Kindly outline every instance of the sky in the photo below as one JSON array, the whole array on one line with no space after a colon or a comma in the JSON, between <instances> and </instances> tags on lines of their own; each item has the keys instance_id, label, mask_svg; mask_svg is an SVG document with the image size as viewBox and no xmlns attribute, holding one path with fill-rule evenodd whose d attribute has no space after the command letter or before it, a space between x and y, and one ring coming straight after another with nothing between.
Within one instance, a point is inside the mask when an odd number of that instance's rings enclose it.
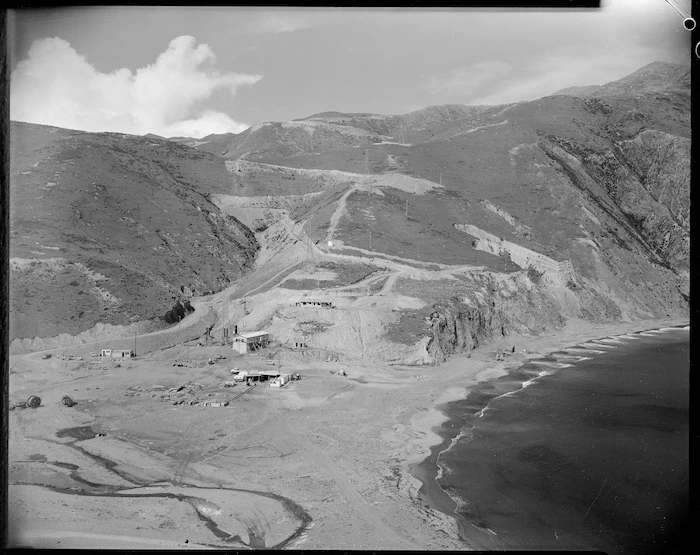
<instances>
[{"instance_id":1,"label":"sky","mask_svg":"<svg viewBox=\"0 0 700 555\"><path fill-rule=\"evenodd\" d=\"M622 77L654 61L690 64L690 32L683 28L681 12L690 12L690 0L606 0L599 9L443 9L421 8L376 9L356 8L104 6L9 10L8 17L8 49L10 65L10 119L74 129L201 138L212 133L238 132L265 121L287 121L326 111L402 114L430 106L449 104L503 104L540 98L568 86L602 84Z\"/></svg>"}]
</instances>

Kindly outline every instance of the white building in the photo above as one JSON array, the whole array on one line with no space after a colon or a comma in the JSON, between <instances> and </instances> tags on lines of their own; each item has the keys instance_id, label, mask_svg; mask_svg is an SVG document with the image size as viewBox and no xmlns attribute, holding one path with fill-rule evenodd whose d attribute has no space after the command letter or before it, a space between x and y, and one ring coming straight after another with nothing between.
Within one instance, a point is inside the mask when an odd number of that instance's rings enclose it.
<instances>
[{"instance_id":1,"label":"white building","mask_svg":"<svg viewBox=\"0 0 700 555\"><path fill-rule=\"evenodd\" d=\"M128 358L135 357L135 354L133 350L109 349L102 349L101 354L102 357L121 358L126 357Z\"/></svg>"},{"instance_id":2,"label":"white building","mask_svg":"<svg viewBox=\"0 0 700 555\"><path fill-rule=\"evenodd\" d=\"M233 337L232 345L234 350L242 354L261 349L267 347L269 343L269 332L265 331L258 331L254 332L249 332L241 333Z\"/></svg>"}]
</instances>

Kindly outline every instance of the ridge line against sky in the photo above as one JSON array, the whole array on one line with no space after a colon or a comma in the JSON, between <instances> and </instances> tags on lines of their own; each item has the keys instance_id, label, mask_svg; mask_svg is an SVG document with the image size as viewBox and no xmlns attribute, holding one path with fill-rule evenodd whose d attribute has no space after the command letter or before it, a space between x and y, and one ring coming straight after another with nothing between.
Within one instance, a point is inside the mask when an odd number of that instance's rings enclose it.
<instances>
[{"instance_id":1,"label":"ridge line against sky","mask_svg":"<svg viewBox=\"0 0 700 555\"><path fill-rule=\"evenodd\" d=\"M537 99L566 87L601 84L618 79L654 61L689 64L690 36L677 12L664 0L609 0L595 10L419 9L187 7L85 7L9 10L10 119L81 130L200 137L214 133L237 132L266 121L287 121L326 111L400 114L439 104L500 104ZM681 8L690 10L690 0L677 0Z\"/></svg>"}]
</instances>

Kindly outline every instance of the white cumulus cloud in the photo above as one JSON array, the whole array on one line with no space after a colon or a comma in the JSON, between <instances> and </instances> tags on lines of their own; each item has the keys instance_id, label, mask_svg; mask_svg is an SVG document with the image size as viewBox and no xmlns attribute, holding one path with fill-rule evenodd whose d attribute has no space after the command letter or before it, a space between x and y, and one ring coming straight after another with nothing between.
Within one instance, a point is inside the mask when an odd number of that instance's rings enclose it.
<instances>
[{"instance_id":1,"label":"white cumulus cloud","mask_svg":"<svg viewBox=\"0 0 700 555\"><path fill-rule=\"evenodd\" d=\"M228 114L201 107L216 91L224 91L233 96L239 86L256 84L263 76L220 71L214 67L215 56L207 44L199 44L192 36L181 36L172 40L165 51L151 64L133 71L123 68L107 73L100 72L66 41L58 37L36 40L31 46L27 58L19 62L10 77L10 117L14 120L89 131L109 131L136 134L153 133L164 136L182 135L200 137L213 133L239 132L250 126L234 121Z\"/></svg>"}]
</instances>

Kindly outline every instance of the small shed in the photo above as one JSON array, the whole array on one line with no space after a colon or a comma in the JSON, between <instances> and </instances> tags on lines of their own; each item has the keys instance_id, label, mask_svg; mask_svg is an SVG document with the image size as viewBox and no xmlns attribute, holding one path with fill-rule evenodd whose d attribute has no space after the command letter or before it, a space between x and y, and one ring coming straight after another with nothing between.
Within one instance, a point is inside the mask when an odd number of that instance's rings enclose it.
<instances>
[{"instance_id":1,"label":"small shed","mask_svg":"<svg viewBox=\"0 0 700 555\"><path fill-rule=\"evenodd\" d=\"M259 350L268 346L269 342L269 332L265 331L257 331L255 332L249 332L241 333L233 337L232 345L234 350L243 354L253 351Z\"/></svg>"}]
</instances>

